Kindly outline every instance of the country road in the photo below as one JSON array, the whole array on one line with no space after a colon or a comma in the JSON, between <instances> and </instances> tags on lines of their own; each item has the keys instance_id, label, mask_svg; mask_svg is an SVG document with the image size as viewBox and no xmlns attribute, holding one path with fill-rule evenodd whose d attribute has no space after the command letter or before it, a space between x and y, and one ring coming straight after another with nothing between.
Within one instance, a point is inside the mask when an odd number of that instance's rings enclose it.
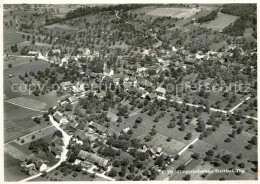
<instances>
[{"instance_id":1,"label":"country road","mask_svg":"<svg viewBox=\"0 0 260 184\"><path fill-rule=\"evenodd\" d=\"M51 167L44 171L48 173L49 172L53 170L59 166L61 165L61 163L67 159L67 155L68 151L67 147L70 141L71 137L72 136L69 136L61 127L60 129L60 125L55 121L51 115L49 115L50 121L53 125L54 127L55 125L56 129L61 131L63 136L62 141L63 139L64 146L61 148L63 149L61 155L59 162L55 164L55 165ZM29 181L38 177L42 175L44 173L42 172L35 175L34 175L20 181L18 182L24 182Z\"/></svg>"}]
</instances>

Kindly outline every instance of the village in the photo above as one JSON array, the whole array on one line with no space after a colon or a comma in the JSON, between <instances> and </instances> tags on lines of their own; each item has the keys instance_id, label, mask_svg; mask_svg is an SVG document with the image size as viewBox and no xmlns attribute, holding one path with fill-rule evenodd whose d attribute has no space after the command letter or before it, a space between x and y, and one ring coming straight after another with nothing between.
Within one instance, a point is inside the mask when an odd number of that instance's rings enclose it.
<instances>
[{"instance_id":1,"label":"village","mask_svg":"<svg viewBox=\"0 0 260 184\"><path fill-rule=\"evenodd\" d=\"M33 123L43 126L39 131L49 127L53 130L38 137L37 131L33 132L34 140L25 141L26 134L10 141L12 146L16 144L27 145L32 153L19 164L22 172L28 175L20 181L40 181L44 178L54 181L60 181L71 174L73 178L88 176L94 178L111 181L120 180L156 180L225 179L243 179L240 172L228 174L224 173L184 174L175 174L181 170L206 167L212 169L216 167L224 169L231 168L247 168L247 179L254 179L257 165L256 143L257 129L257 85L256 81L257 69L257 48L253 43L245 48L243 36L230 37L227 45L218 49L206 49L201 45L201 50L182 44L177 40L175 44L167 42L163 37L163 29L156 30L158 26L153 24L152 28L143 31L139 29L136 17L115 8L111 14L102 12L98 15L100 23L104 22L103 26L95 22L88 28L88 21L84 20L87 28L64 33L50 31L48 25L34 29L21 29L22 35L31 35L24 38L26 43L38 39L37 44L7 48L3 51L7 66L5 74L9 90L15 84L19 90L22 85L26 88L21 94L9 93L15 97L8 98L9 94L5 92L6 98L5 103L41 113L29 118ZM16 73L12 71L18 68L17 59L29 59L27 68ZM37 154L52 154L56 164L51 165L49 159L38 158ZM81 26L79 22L82 18L75 17L74 21L69 20L69 24ZM197 19L193 18L186 24L196 26ZM146 11L144 7L132 7L128 11L139 10ZM145 41L127 39L134 35ZM238 144L242 138L246 139L237 147L231 145ZM213 34L225 36L222 30ZM192 37L192 30L187 33L183 27L185 34ZM21 100L24 96L28 98L32 96L31 100ZM96 40L88 37L92 35L97 36ZM168 19L163 20L167 26ZM89 42L84 44L83 38ZM43 68L37 70L37 65ZM200 28L206 32L207 28ZM73 16L68 13L66 17ZM147 27L152 26L147 22ZM113 22L108 26L109 21Z\"/></svg>"}]
</instances>

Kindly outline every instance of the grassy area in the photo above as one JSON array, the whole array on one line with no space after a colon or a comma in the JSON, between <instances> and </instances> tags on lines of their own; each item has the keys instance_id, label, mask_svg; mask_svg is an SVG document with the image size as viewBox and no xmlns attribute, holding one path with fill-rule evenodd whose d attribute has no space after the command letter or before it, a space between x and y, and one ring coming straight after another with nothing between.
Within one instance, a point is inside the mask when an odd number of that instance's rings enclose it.
<instances>
[{"instance_id":1,"label":"grassy area","mask_svg":"<svg viewBox=\"0 0 260 184\"><path fill-rule=\"evenodd\" d=\"M13 98L7 101L11 103L12 103L26 107L34 109L42 110L46 108L45 107L48 105L44 102L42 102L38 100L33 99L26 97L16 97L18 98Z\"/></svg>"},{"instance_id":2,"label":"grassy area","mask_svg":"<svg viewBox=\"0 0 260 184\"><path fill-rule=\"evenodd\" d=\"M4 128L5 132L4 137L5 142L7 142L15 139L27 134L45 127L49 126L50 123L45 121L42 118L40 125L33 121L32 117L35 116L41 115L42 113L35 111L34 111L13 105L8 103L4 103L4 116L5 114Z\"/></svg>"},{"instance_id":3,"label":"grassy area","mask_svg":"<svg viewBox=\"0 0 260 184\"><path fill-rule=\"evenodd\" d=\"M39 177L32 180L30 180L34 182L41 181L59 181L107 181L106 179L96 176L93 179L90 175L90 174L85 175L81 172L77 172L78 175L75 177L73 177L74 172L72 170L72 173L65 176L64 176L62 172L58 170L54 170L50 172L48 172L46 177Z\"/></svg>"},{"instance_id":4,"label":"grassy area","mask_svg":"<svg viewBox=\"0 0 260 184\"><path fill-rule=\"evenodd\" d=\"M220 13L220 11L217 16L214 20L207 22L204 23L200 26L203 27L210 29L217 30L222 30L230 24L234 22L237 18L237 17L232 15Z\"/></svg>"},{"instance_id":5,"label":"grassy area","mask_svg":"<svg viewBox=\"0 0 260 184\"><path fill-rule=\"evenodd\" d=\"M4 153L4 180L7 181L11 182L12 181L17 181L27 178L25 177L29 177L26 174L20 171L20 166L18 165L22 162L20 160L16 159L15 159L8 154L6 153Z\"/></svg>"},{"instance_id":6,"label":"grassy area","mask_svg":"<svg viewBox=\"0 0 260 184\"><path fill-rule=\"evenodd\" d=\"M153 10L148 12L147 14L149 15L156 16L168 16L176 18L183 18L185 19L195 14L195 13L200 11L200 9L195 9L197 8L192 9L188 8L157 8Z\"/></svg>"}]
</instances>

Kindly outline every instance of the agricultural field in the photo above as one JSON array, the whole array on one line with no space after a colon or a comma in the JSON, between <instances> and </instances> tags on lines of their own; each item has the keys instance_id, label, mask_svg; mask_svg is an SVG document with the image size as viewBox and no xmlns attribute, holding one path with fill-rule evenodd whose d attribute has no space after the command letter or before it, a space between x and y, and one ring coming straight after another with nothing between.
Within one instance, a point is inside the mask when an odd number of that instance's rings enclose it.
<instances>
[{"instance_id":1,"label":"agricultural field","mask_svg":"<svg viewBox=\"0 0 260 184\"><path fill-rule=\"evenodd\" d=\"M147 15L158 16L168 16L176 18L181 18L179 19L183 18L186 19L188 18L200 11L200 9L192 8L157 8L153 10L146 13Z\"/></svg>"},{"instance_id":2,"label":"agricultural field","mask_svg":"<svg viewBox=\"0 0 260 184\"><path fill-rule=\"evenodd\" d=\"M40 124L35 123L32 118L33 117L41 115L43 114L40 112L35 111L27 109L5 102L4 105L5 118L4 125L5 132L4 136L5 138L5 142L8 142L32 132L39 130L48 126L49 126L49 122L44 121L44 119L42 119Z\"/></svg>"},{"instance_id":3,"label":"agricultural field","mask_svg":"<svg viewBox=\"0 0 260 184\"><path fill-rule=\"evenodd\" d=\"M199 26L209 29L220 31L222 30L230 24L234 22L237 18L237 17L232 15L226 14L219 12L217 16L214 20L207 22L206 22Z\"/></svg>"}]
</instances>

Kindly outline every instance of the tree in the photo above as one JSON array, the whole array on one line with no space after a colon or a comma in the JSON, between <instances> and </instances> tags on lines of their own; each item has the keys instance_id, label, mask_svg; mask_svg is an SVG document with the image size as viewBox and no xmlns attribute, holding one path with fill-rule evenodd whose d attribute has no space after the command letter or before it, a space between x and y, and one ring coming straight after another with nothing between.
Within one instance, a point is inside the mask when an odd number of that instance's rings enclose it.
<instances>
[{"instance_id":1,"label":"tree","mask_svg":"<svg viewBox=\"0 0 260 184\"><path fill-rule=\"evenodd\" d=\"M117 171L113 168L109 171L108 176L112 177L115 177L117 175Z\"/></svg>"},{"instance_id":2,"label":"tree","mask_svg":"<svg viewBox=\"0 0 260 184\"><path fill-rule=\"evenodd\" d=\"M193 153L191 156L191 158L198 160L200 156L200 154L198 153Z\"/></svg>"},{"instance_id":3,"label":"tree","mask_svg":"<svg viewBox=\"0 0 260 184\"><path fill-rule=\"evenodd\" d=\"M71 163L74 163L77 158L77 156L73 153L72 153L69 159L70 164Z\"/></svg>"},{"instance_id":4,"label":"tree","mask_svg":"<svg viewBox=\"0 0 260 184\"><path fill-rule=\"evenodd\" d=\"M122 122L122 118L123 117L119 116L117 121L118 123Z\"/></svg>"},{"instance_id":5,"label":"tree","mask_svg":"<svg viewBox=\"0 0 260 184\"><path fill-rule=\"evenodd\" d=\"M192 133L187 133L185 137L185 140L190 140L192 136Z\"/></svg>"},{"instance_id":6,"label":"tree","mask_svg":"<svg viewBox=\"0 0 260 184\"><path fill-rule=\"evenodd\" d=\"M191 176L188 174L184 176L183 179L183 180L187 181L191 179Z\"/></svg>"},{"instance_id":7,"label":"tree","mask_svg":"<svg viewBox=\"0 0 260 184\"><path fill-rule=\"evenodd\" d=\"M137 123L141 123L143 119L141 118L143 117L138 117L135 122Z\"/></svg>"},{"instance_id":8,"label":"tree","mask_svg":"<svg viewBox=\"0 0 260 184\"><path fill-rule=\"evenodd\" d=\"M12 64L8 64L8 68L12 68Z\"/></svg>"},{"instance_id":9,"label":"tree","mask_svg":"<svg viewBox=\"0 0 260 184\"><path fill-rule=\"evenodd\" d=\"M120 162L117 160L116 159L113 163L114 168L115 167L119 167L120 166Z\"/></svg>"}]
</instances>

